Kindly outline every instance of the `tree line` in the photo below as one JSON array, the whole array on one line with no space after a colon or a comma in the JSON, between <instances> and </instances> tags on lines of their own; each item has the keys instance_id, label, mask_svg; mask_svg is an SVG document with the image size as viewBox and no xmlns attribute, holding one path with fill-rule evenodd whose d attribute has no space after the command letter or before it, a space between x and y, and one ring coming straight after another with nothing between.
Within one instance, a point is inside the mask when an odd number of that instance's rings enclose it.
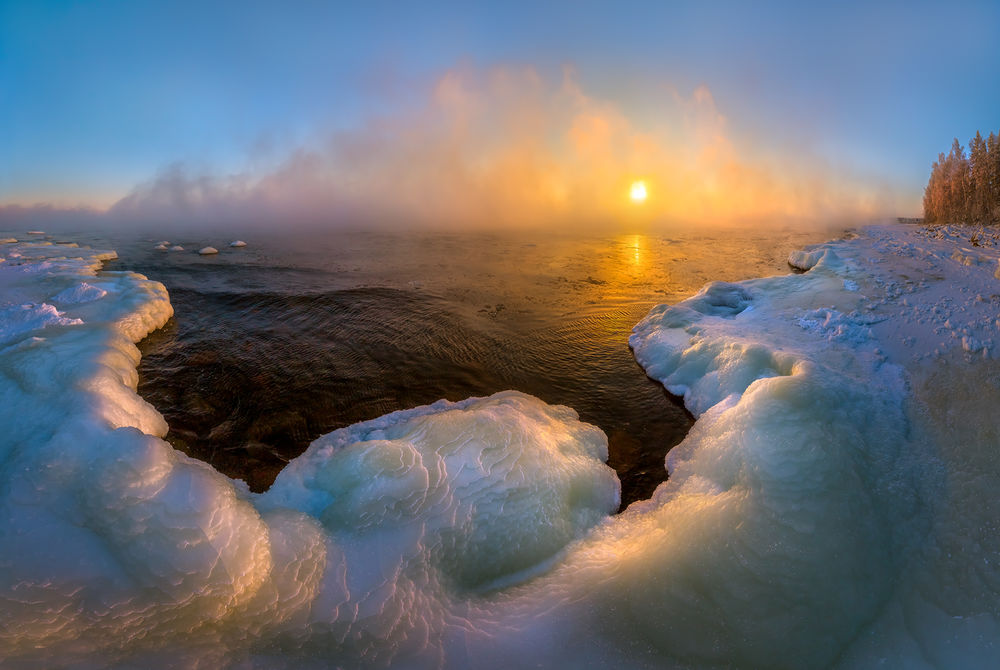
<instances>
[{"instance_id":1,"label":"tree line","mask_svg":"<svg viewBox=\"0 0 1000 670\"><path fill-rule=\"evenodd\" d=\"M948 154L940 153L937 160L933 163L930 177L924 193L923 205L925 222L950 223L1000 224L1000 134L991 132L985 140L978 130L975 137L970 140L968 156L956 137Z\"/></svg>"}]
</instances>

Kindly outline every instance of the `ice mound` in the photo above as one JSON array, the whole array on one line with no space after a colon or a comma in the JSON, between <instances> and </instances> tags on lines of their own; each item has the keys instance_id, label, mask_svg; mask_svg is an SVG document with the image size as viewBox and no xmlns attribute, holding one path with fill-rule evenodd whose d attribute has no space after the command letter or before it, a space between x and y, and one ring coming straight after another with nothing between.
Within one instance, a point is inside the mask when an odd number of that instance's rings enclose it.
<instances>
[{"instance_id":1,"label":"ice mound","mask_svg":"<svg viewBox=\"0 0 1000 670\"><path fill-rule=\"evenodd\" d=\"M215 248L210 246L206 246L199 250L199 255L210 255L217 254L218 250Z\"/></svg>"},{"instance_id":2,"label":"ice mound","mask_svg":"<svg viewBox=\"0 0 1000 670\"><path fill-rule=\"evenodd\" d=\"M440 573L434 578L462 591L481 590L524 577L619 507L619 484L614 471L607 467L607 439L601 431L580 421L570 408L546 405L537 399L514 391L458 403L441 402L335 431L319 440L281 472L272 488L260 498L262 508L294 508L316 518L362 561L372 539L381 538L388 529L420 524L398 544L400 566L394 570ZM392 560L383 548L383 560Z\"/></svg>"},{"instance_id":3,"label":"ice mound","mask_svg":"<svg viewBox=\"0 0 1000 670\"><path fill-rule=\"evenodd\" d=\"M245 242L241 240L237 240L230 243L229 246L232 247L238 248L247 246L246 242Z\"/></svg>"},{"instance_id":4,"label":"ice mound","mask_svg":"<svg viewBox=\"0 0 1000 670\"><path fill-rule=\"evenodd\" d=\"M171 246L169 250L172 251L183 251L184 247L180 245L173 245L175 246Z\"/></svg>"},{"instance_id":5,"label":"ice mound","mask_svg":"<svg viewBox=\"0 0 1000 670\"><path fill-rule=\"evenodd\" d=\"M825 248L797 260L808 274L748 281L738 285L709 284L700 294L679 304L655 308L635 329L629 342L647 373L684 398L686 406L699 418L688 438L668 455L669 480L624 520L640 528L663 527L670 542L698 548L679 551L662 541L655 551L663 566L664 592L638 607L647 612L639 621L654 621L684 610L684 624L657 631L645 622L649 640L688 663L756 667L775 664L774 649L782 649L782 666L819 667L830 663L890 596L895 576L927 525L918 507L924 484L907 454L909 429L904 410L906 388L901 367L884 362L871 340L868 325L844 315L861 307L863 296L845 290L845 281L864 281L859 269Z\"/></svg>"}]
</instances>

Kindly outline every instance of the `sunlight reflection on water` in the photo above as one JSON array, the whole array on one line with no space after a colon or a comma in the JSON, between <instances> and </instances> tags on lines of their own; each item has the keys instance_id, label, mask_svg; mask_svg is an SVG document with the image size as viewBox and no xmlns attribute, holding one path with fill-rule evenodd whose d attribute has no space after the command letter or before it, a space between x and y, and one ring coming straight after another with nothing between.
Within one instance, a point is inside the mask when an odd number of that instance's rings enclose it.
<instances>
[{"instance_id":1,"label":"sunlight reflection on water","mask_svg":"<svg viewBox=\"0 0 1000 670\"><path fill-rule=\"evenodd\" d=\"M731 280L787 272L787 252L825 237L816 233L742 233L660 236L636 234L592 238L520 234L344 233L298 238L254 238L246 249L231 249L213 237L170 240L192 250L213 242L223 253L210 257L154 250L150 240L107 240L121 255L108 269L131 269L165 283L177 313L169 325L141 344L140 393L163 413L171 427L170 440L178 448L248 482L255 491L267 488L280 468L322 433L386 413L446 398L456 400L511 388L527 392L551 403L568 405L609 434L611 464L622 478L624 503L647 496L664 476L663 457L689 430L691 417L635 364L626 341L632 327L653 305L681 300L711 279Z\"/></svg>"}]
</instances>

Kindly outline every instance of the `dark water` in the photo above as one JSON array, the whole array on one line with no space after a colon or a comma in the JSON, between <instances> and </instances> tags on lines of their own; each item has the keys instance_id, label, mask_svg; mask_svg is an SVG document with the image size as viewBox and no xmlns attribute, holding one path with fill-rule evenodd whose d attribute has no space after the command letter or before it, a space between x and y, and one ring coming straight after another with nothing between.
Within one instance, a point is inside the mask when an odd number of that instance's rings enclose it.
<instances>
[{"instance_id":1,"label":"dark water","mask_svg":"<svg viewBox=\"0 0 1000 670\"><path fill-rule=\"evenodd\" d=\"M663 456L686 435L693 418L636 364L626 342L632 326L655 304L680 300L711 279L729 280L786 272L787 252L823 238L819 233L724 233L662 237L634 235L600 238L409 233L339 233L303 238L254 237L245 249L230 249L222 237L169 240L186 248L184 252L154 251L155 240L106 240L121 256L106 269L138 271L167 285L176 313L168 325L142 342L139 392L167 418L172 445L262 492L283 466L317 437L342 426L445 398L456 400L513 388L577 410L583 420L600 426L610 438L610 463L622 478L623 504L647 497L664 476ZM219 256L199 257L194 251L210 243L221 250Z\"/></svg>"}]
</instances>

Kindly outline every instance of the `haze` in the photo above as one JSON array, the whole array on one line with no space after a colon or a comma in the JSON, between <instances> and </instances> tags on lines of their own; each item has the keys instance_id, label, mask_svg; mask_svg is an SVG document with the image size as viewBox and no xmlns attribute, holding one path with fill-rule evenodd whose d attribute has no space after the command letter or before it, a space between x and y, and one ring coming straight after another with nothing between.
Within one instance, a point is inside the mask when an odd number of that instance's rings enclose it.
<instances>
[{"instance_id":1,"label":"haze","mask_svg":"<svg viewBox=\"0 0 1000 670\"><path fill-rule=\"evenodd\" d=\"M862 3L808 10L792 4L685 6L651 3L491 7L305 4L293 10L253 3L173 3L168 7L134 4L4 3L0 5L0 80L5 101L0 110L0 226L108 223L133 227L401 226L634 230L685 224L840 222L889 216L917 216L930 162L956 132L962 137L991 124L1000 102L1000 82L990 32L1000 21L1000 11L990 3L872 7ZM644 181L649 197L640 203L628 198L631 183ZM945 59L931 46L958 34Z\"/></svg>"}]
</instances>

